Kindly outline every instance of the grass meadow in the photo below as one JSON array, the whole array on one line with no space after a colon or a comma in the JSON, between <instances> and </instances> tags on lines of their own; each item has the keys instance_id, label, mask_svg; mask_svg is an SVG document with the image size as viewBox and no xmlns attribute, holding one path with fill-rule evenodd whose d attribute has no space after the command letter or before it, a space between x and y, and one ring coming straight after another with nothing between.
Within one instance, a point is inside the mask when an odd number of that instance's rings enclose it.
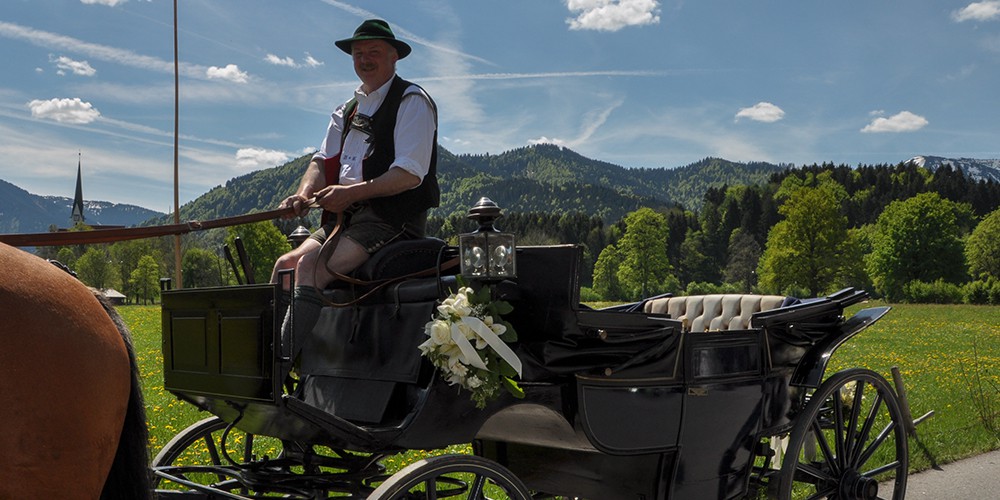
<instances>
[{"instance_id":1,"label":"grass meadow","mask_svg":"<svg viewBox=\"0 0 1000 500\"><path fill-rule=\"evenodd\" d=\"M1000 436L987 429L976 410L976 399L970 390L970 376L978 373L993 391L987 394L995 409L1000 407L1000 394L995 393L1000 384L1000 307L959 305L894 305L892 311L880 321L845 344L836 352L827 371L828 375L850 367L870 368L891 380L890 369L898 365L904 378L914 419L933 409L935 415L918 426L919 444L911 439L910 450L911 470L927 469L931 464L921 449L921 443L941 464L1000 448ZM123 306L118 309L132 330L144 385L150 434L150 453L153 457L171 438L191 424L210 415L198 411L192 406L181 402L163 389L160 335L160 310L158 306Z\"/></svg>"}]
</instances>

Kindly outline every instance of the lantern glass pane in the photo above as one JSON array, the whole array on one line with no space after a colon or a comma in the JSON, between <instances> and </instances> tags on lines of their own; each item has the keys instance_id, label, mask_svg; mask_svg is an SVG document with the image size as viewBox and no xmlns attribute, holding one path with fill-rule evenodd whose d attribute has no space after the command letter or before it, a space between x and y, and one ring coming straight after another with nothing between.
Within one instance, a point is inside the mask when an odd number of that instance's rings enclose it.
<instances>
[{"instance_id":1,"label":"lantern glass pane","mask_svg":"<svg viewBox=\"0 0 1000 500\"><path fill-rule=\"evenodd\" d=\"M496 277L516 277L515 257L513 235L504 233L499 233L490 238L490 246L492 247L490 263L490 275Z\"/></svg>"},{"instance_id":2,"label":"lantern glass pane","mask_svg":"<svg viewBox=\"0 0 1000 500\"><path fill-rule=\"evenodd\" d=\"M461 272L463 276L474 277L487 277L489 269L488 260L489 256L485 234L481 233L473 233L460 235L460 244Z\"/></svg>"}]
</instances>

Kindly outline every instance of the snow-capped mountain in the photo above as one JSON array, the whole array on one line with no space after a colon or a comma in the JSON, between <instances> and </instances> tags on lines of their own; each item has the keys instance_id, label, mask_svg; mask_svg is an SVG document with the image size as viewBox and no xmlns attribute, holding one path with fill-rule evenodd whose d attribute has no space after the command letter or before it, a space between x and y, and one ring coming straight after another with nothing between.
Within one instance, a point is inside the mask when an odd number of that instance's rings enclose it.
<instances>
[{"instance_id":1,"label":"snow-capped mountain","mask_svg":"<svg viewBox=\"0 0 1000 500\"><path fill-rule=\"evenodd\" d=\"M978 159L962 158L956 159L933 156L916 156L906 162L911 163L926 168L932 172L945 164L949 164L954 168L960 169L966 177L978 180L991 180L995 182L1000 182L1000 159Z\"/></svg>"}]
</instances>

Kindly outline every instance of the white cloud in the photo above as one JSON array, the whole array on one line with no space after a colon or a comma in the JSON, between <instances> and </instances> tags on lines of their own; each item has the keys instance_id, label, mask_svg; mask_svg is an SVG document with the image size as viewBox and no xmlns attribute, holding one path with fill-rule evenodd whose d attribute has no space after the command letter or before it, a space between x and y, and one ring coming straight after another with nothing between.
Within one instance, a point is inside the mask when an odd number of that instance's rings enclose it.
<instances>
[{"instance_id":1,"label":"white cloud","mask_svg":"<svg viewBox=\"0 0 1000 500\"><path fill-rule=\"evenodd\" d=\"M210 79L220 79L230 81L237 83L248 83L248 74L240 70L236 64L229 64L222 68L211 66L207 69L205 74Z\"/></svg>"},{"instance_id":2,"label":"white cloud","mask_svg":"<svg viewBox=\"0 0 1000 500\"><path fill-rule=\"evenodd\" d=\"M570 29L578 30L617 31L625 27L632 26L655 24L659 23L659 2L655 0L566 0L567 7L571 13L576 14L575 18L567 19Z\"/></svg>"},{"instance_id":3,"label":"white cloud","mask_svg":"<svg viewBox=\"0 0 1000 500\"><path fill-rule=\"evenodd\" d=\"M554 138L550 138L543 136L536 139L527 140L527 145L551 144L561 147L565 147L567 143L563 140Z\"/></svg>"},{"instance_id":4,"label":"white cloud","mask_svg":"<svg viewBox=\"0 0 1000 500\"><path fill-rule=\"evenodd\" d=\"M316 59L310 54L306 53L304 64L310 67L316 67L324 65L323 62Z\"/></svg>"},{"instance_id":5,"label":"white cloud","mask_svg":"<svg viewBox=\"0 0 1000 500\"><path fill-rule=\"evenodd\" d=\"M127 2L129 0L81 0L81 3L88 5L105 5L111 7L113 7Z\"/></svg>"},{"instance_id":6,"label":"white cloud","mask_svg":"<svg viewBox=\"0 0 1000 500\"><path fill-rule=\"evenodd\" d=\"M260 148L242 148L237 151L236 155L237 165L240 169L253 170L284 164L290 159L287 153L275 150L268 150Z\"/></svg>"},{"instance_id":7,"label":"white cloud","mask_svg":"<svg viewBox=\"0 0 1000 500\"><path fill-rule=\"evenodd\" d=\"M741 118L745 118L756 121L768 123L772 123L781 120L784 116L785 112L779 107L769 102L762 101L751 107L745 108L741 108L735 116L736 122Z\"/></svg>"},{"instance_id":8,"label":"white cloud","mask_svg":"<svg viewBox=\"0 0 1000 500\"><path fill-rule=\"evenodd\" d=\"M471 141L459 138L455 138L447 136L439 136L439 142L445 143L459 147L467 148L472 146L475 144ZM529 145L533 142L529 141Z\"/></svg>"},{"instance_id":9,"label":"white cloud","mask_svg":"<svg viewBox=\"0 0 1000 500\"><path fill-rule=\"evenodd\" d=\"M882 117L877 117L860 131L866 133L901 132L911 132L921 129L929 123L924 117L914 114L908 111L903 111L888 118Z\"/></svg>"},{"instance_id":10,"label":"white cloud","mask_svg":"<svg viewBox=\"0 0 1000 500\"><path fill-rule=\"evenodd\" d=\"M60 123L77 124L88 124L100 117L100 112L88 102L84 102L79 98L70 98L58 99L54 98L49 100L33 100L27 103L33 117L52 120Z\"/></svg>"},{"instance_id":11,"label":"white cloud","mask_svg":"<svg viewBox=\"0 0 1000 500\"><path fill-rule=\"evenodd\" d=\"M1000 1L996 0L986 0L988 1L975 2L970 4L963 8L952 13L952 18L955 22L974 21L987 21L996 19L1000 19Z\"/></svg>"},{"instance_id":12,"label":"white cloud","mask_svg":"<svg viewBox=\"0 0 1000 500\"><path fill-rule=\"evenodd\" d=\"M265 58L265 61L271 64L280 66L297 67L298 65L295 60L289 57L282 58L276 55L268 53Z\"/></svg>"},{"instance_id":13,"label":"white cloud","mask_svg":"<svg viewBox=\"0 0 1000 500\"><path fill-rule=\"evenodd\" d=\"M66 56L60 56L57 58L49 58L54 63L58 69L57 74L64 75L67 71L80 76L93 76L96 74L96 70L86 61L76 61Z\"/></svg>"},{"instance_id":14,"label":"white cloud","mask_svg":"<svg viewBox=\"0 0 1000 500\"><path fill-rule=\"evenodd\" d=\"M315 67L322 66L324 63L314 58L311 54L307 53L301 63L290 57L281 57L270 53L265 56L265 61L273 65L280 66L284 66L293 68L310 67Z\"/></svg>"}]
</instances>

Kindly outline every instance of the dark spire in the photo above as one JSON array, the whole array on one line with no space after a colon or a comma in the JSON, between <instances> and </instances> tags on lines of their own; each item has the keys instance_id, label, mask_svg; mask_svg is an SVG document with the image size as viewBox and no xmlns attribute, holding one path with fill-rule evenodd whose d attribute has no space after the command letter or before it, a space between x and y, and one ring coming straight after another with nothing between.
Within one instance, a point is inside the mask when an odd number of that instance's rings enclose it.
<instances>
[{"instance_id":1,"label":"dark spire","mask_svg":"<svg viewBox=\"0 0 1000 500\"><path fill-rule=\"evenodd\" d=\"M71 218L74 225L85 221L83 203L82 185L81 164L81 158L82 154L78 153L78 171L77 175L75 196L72 209Z\"/></svg>"}]
</instances>

